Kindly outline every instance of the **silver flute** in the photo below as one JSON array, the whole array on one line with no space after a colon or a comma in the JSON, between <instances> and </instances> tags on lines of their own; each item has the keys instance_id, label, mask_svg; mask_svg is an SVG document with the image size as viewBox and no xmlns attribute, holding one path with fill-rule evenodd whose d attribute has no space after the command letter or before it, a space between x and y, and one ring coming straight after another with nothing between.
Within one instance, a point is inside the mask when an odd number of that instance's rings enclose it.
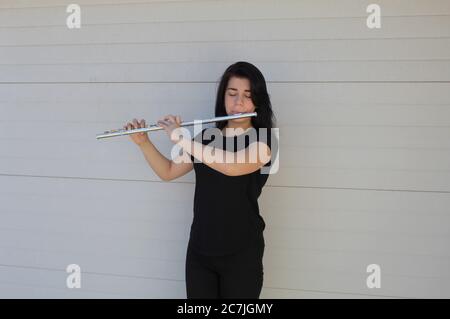
<instances>
[{"instance_id":1,"label":"silver flute","mask_svg":"<svg viewBox=\"0 0 450 319\"><path fill-rule=\"evenodd\" d=\"M147 132L152 131L163 130L162 126L156 125L150 125L142 128L132 129L130 130L122 129L106 131L103 133L96 136L97 139L102 139L111 137L128 135L136 133ZM204 120L199 120L187 122L182 122L179 126L191 126L197 124L204 124L221 121L236 119L250 117L257 117L256 111L251 113L239 113L231 115L226 116L222 116Z\"/></svg>"}]
</instances>

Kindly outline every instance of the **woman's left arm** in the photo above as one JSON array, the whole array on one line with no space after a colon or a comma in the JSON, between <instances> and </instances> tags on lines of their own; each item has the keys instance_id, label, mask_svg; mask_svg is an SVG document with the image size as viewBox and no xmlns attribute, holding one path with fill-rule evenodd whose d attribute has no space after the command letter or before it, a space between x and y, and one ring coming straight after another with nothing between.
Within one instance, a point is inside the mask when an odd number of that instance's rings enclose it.
<instances>
[{"instance_id":1,"label":"woman's left arm","mask_svg":"<svg viewBox=\"0 0 450 319\"><path fill-rule=\"evenodd\" d=\"M181 148L211 168L220 172L228 176L238 176L252 173L258 170L271 160L271 151L267 144L260 142L253 142L246 148L236 152L225 151L219 148L215 148L186 138L181 138L177 143Z\"/></svg>"},{"instance_id":2,"label":"woman's left arm","mask_svg":"<svg viewBox=\"0 0 450 319\"><path fill-rule=\"evenodd\" d=\"M238 176L253 173L270 161L271 157L271 151L268 145L259 141L250 143L248 147L236 152L231 152L205 145L194 140L188 139L182 134L174 134L176 129L180 128L181 120L179 116L168 115L162 120L158 121L159 125L164 128L172 142L178 144L183 150L199 160L209 167L222 173L228 176Z\"/></svg>"}]
</instances>

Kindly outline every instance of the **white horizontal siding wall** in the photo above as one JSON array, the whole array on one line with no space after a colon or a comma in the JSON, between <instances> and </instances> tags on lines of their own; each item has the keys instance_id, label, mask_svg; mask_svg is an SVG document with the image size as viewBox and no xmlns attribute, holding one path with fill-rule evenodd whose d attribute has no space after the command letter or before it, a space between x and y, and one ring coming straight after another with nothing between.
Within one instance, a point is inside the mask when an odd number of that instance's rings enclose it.
<instances>
[{"instance_id":1,"label":"white horizontal siding wall","mask_svg":"<svg viewBox=\"0 0 450 319\"><path fill-rule=\"evenodd\" d=\"M126 138L96 141L96 133L119 127L136 116L151 122L168 113L179 114L185 120L213 117L216 82L226 67L237 60L247 60L257 65L266 76L280 132L280 171L270 177L260 199L261 211L267 223L263 298L319 298L450 297L450 25L450 2L446 0L385 0L371 1L349 0L247 0L209 1L91 0L63 1L53 0L1 0L0 5L0 297L125 298L185 298L184 260L192 213L195 176L193 172L170 183L161 182L145 162L141 152ZM82 11L82 29L69 30L65 25L67 3L78 2ZM374 1L382 7L382 29L371 30L366 27L366 6ZM66 266L73 263L82 266L82 289L66 289ZM381 265L382 288L369 290L366 285L368 264ZM167 157L172 145L164 133L151 133L151 138Z\"/></svg>"}]
</instances>

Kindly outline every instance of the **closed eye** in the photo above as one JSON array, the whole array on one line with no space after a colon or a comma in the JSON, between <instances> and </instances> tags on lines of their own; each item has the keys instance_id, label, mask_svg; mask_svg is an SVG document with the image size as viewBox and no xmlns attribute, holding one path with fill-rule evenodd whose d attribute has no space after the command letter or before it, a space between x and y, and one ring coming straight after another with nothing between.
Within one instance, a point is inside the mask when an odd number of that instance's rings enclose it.
<instances>
[{"instance_id":1,"label":"closed eye","mask_svg":"<svg viewBox=\"0 0 450 319\"><path fill-rule=\"evenodd\" d=\"M250 99L252 97L249 95L245 95L245 99L246 98ZM238 94L234 94L228 93L230 94L228 95L233 97L237 95Z\"/></svg>"}]
</instances>

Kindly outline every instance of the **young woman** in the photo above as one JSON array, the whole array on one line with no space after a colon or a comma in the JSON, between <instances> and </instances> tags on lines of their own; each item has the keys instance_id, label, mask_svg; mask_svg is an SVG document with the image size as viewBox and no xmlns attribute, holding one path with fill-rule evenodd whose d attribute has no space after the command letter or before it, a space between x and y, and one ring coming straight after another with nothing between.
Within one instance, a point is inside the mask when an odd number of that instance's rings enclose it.
<instances>
[{"instance_id":1,"label":"young woman","mask_svg":"<svg viewBox=\"0 0 450 319\"><path fill-rule=\"evenodd\" d=\"M140 147L148 163L162 180L169 181L184 175L194 168L196 176L194 203L194 215L186 257L186 289L188 298L259 298L263 282L263 254L265 245L263 235L265 224L260 214L257 200L268 178L268 174L262 174L262 167L270 165L271 154L275 151L271 146L271 130L274 126L274 117L264 77L254 65L246 62L237 62L227 68L221 79L218 89L215 110L215 117L240 113L257 112L257 116L218 122L214 131L220 131L220 136L207 134L209 129L205 129L192 140L172 133L180 126L181 120L179 116L168 115L158 121L158 125L164 128L171 140L183 149L183 154L173 160L169 160L160 153L150 141L146 133L130 134L131 140ZM124 129L140 128L146 125L144 120L139 121L135 119L130 123L125 124ZM216 162L204 154L214 154L216 158L229 159ZM252 152L267 156L257 156L256 160L250 160ZM235 158L245 158L244 162ZM251 129L255 134L249 135ZM264 134L260 134L262 130L266 130Z\"/></svg>"}]
</instances>

